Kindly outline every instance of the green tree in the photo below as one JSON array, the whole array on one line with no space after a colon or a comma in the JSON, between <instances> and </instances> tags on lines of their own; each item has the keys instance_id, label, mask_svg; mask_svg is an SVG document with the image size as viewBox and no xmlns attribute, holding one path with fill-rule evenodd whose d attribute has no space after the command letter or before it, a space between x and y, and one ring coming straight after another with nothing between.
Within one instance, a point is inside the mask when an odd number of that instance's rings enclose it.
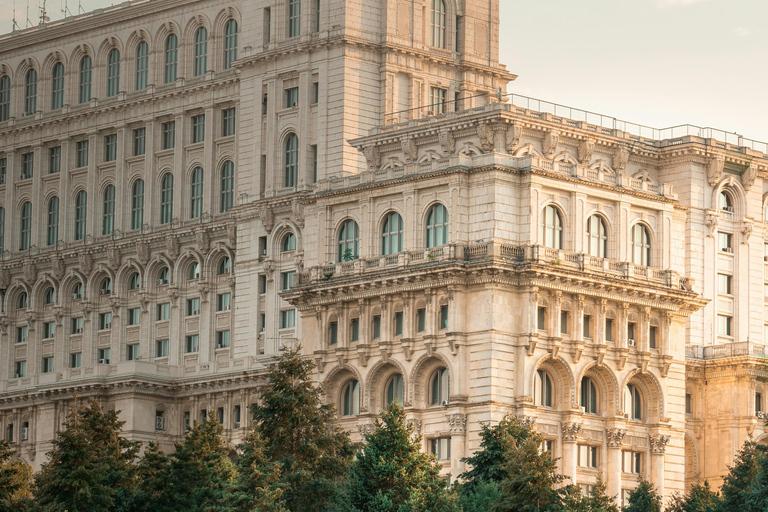
<instances>
[{"instance_id":1,"label":"green tree","mask_svg":"<svg viewBox=\"0 0 768 512\"><path fill-rule=\"evenodd\" d=\"M498 483L494 481L476 480L470 488L463 484L458 487L458 495L459 509L463 512L487 512L499 498L500 492Z\"/></svg>"},{"instance_id":2,"label":"green tree","mask_svg":"<svg viewBox=\"0 0 768 512\"><path fill-rule=\"evenodd\" d=\"M0 439L0 512L21 512L28 509L31 505L32 475L32 470L30 466L17 458L17 454L8 441Z\"/></svg>"},{"instance_id":3,"label":"green tree","mask_svg":"<svg viewBox=\"0 0 768 512\"><path fill-rule=\"evenodd\" d=\"M257 431L251 430L238 447L240 454L236 460L236 464L239 474L235 490L232 497L233 511L240 512L286 512L285 504L282 498L283 492L283 487L280 483L280 465L269 460L265 454L265 445Z\"/></svg>"},{"instance_id":4,"label":"green tree","mask_svg":"<svg viewBox=\"0 0 768 512\"><path fill-rule=\"evenodd\" d=\"M470 465L471 469L459 476L465 481L462 489L464 493L473 491L474 487L484 482L502 482L508 475L504 469L506 436L524 436L529 434L527 430L511 423L509 419L505 418L498 425L492 426L487 423L482 424L480 435L481 440L480 447L473 455L462 459L462 461Z\"/></svg>"},{"instance_id":5,"label":"green tree","mask_svg":"<svg viewBox=\"0 0 768 512\"><path fill-rule=\"evenodd\" d=\"M671 502L666 509L666 512L716 512L721 500L719 493L712 490L708 482L706 480L703 485L698 484L694 484L686 495L677 494L673 496Z\"/></svg>"},{"instance_id":6,"label":"green tree","mask_svg":"<svg viewBox=\"0 0 768 512\"><path fill-rule=\"evenodd\" d=\"M755 483L761 466L760 461L766 457L766 448L748 439L737 454L733 465L729 467L729 472L724 479L721 489L722 501L717 512L743 512L762 511L764 508L752 508L748 501L751 494L753 484Z\"/></svg>"},{"instance_id":7,"label":"green tree","mask_svg":"<svg viewBox=\"0 0 768 512\"><path fill-rule=\"evenodd\" d=\"M130 508L132 512L163 512L175 510L173 501L168 499L166 491L170 484L170 460L155 442L150 442L137 466L137 489Z\"/></svg>"},{"instance_id":8,"label":"green tree","mask_svg":"<svg viewBox=\"0 0 768 512\"><path fill-rule=\"evenodd\" d=\"M340 486L354 455L355 447L351 442L348 435L337 423L335 406L324 403L324 391L310 380L315 363L300 356L300 347L281 356L268 375L269 382L261 403L254 406L252 411L256 429L264 443L264 455L270 460L279 464L280 472L280 482L285 485L283 497L288 509L295 512L311 512L324 510L338 498Z\"/></svg>"},{"instance_id":9,"label":"green tree","mask_svg":"<svg viewBox=\"0 0 768 512\"><path fill-rule=\"evenodd\" d=\"M49 459L36 476L34 493L37 505L47 512L66 512L117 511L125 510L135 489L135 469L133 463L140 445L119 436L124 422L118 420L118 412L104 412L95 400L90 400L87 406L75 406L69 415L64 428L53 442L54 448L48 455Z\"/></svg>"},{"instance_id":10,"label":"green tree","mask_svg":"<svg viewBox=\"0 0 768 512\"><path fill-rule=\"evenodd\" d=\"M366 512L411 512L428 511L433 512L451 510L453 506L440 475L440 466L433 455L422 452L420 438L414 439L412 427L407 424L404 409L394 401L382 415L381 422L377 421L374 431L365 435L365 443L362 451L358 453L350 469L347 487L350 502L354 509Z\"/></svg>"},{"instance_id":11,"label":"green tree","mask_svg":"<svg viewBox=\"0 0 768 512\"><path fill-rule=\"evenodd\" d=\"M615 496L611 497L606 494L606 484L599 475L597 480L590 493L584 495L579 487L572 484L565 487L563 500L564 508L569 512L620 512L615 502Z\"/></svg>"},{"instance_id":12,"label":"green tree","mask_svg":"<svg viewBox=\"0 0 768 512\"><path fill-rule=\"evenodd\" d=\"M628 501L628 505L623 508L623 512L661 512L662 501L654 486L648 481L641 479L639 485L629 493Z\"/></svg>"}]
</instances>

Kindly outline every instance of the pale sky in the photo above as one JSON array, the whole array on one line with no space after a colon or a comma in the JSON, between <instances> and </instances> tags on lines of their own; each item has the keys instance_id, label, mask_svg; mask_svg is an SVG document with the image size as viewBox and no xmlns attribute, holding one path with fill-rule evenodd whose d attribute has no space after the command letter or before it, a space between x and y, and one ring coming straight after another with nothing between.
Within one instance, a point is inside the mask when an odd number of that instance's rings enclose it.
<instances>
[{"instance_id":1,"label":"pale sky","mask_svg":"<svg viewBox=\"0 0 768 512\"><path fill-rule=\"evenodd\" d=\"M520 78L509 85L508 91L659 128L688 123L738 133L752 139L768 142L768 30L764 22L768 17L768 0L499 0L501 5L501 61ZM0 0L0 33L10 32L14 0ZM47 12L52 19L60 19L64 0L47 0ZM119 3L108 0L80 0L86 11ZM16 0L16 18L24 26L27 0ZM31 19L38 20L37 0L29 0ZM69 11L77 13L78 0L68 0Z\"/></svg>"}]
</instances>

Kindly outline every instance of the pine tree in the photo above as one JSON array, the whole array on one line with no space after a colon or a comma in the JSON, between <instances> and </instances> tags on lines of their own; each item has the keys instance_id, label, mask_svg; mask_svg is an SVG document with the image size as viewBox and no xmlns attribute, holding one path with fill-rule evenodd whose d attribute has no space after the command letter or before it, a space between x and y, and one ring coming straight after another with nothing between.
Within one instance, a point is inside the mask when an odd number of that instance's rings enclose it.
<instances>
[{"instance_id":1,"label":"pine tree","mask_svg":"<svg viewBox=\"0 0 768 512\"><path fill-rule=\"evenodd\" d=\"M463 484L458 487L458 493L459 507L462 512L487 512L499 498L500 494L499 486L497 482L493 481L475 480L470 488Z\"/></svg>"},{"instance_id":2,"label":"pine tree","mask_svg":"<svg viewBox=\"0 0 768 512\"><path fill-rule=\"evenodd\" d=\"M433 455L422 452L420 438L414 440L412 427L407 424L404 409L394 401L382 415L381 422L377 422L373 432L365 435L365 443L362 451L358 453L350 469L347 488L350 502L354 509L364 512L427 511L432 512L447 511L453 508L443 480L440 476L440 466Z\"/></svg>"},{"instance_id":3,"label":"pine tree","mask_svg":"<svg viewBox=\"0 0 768 512\"><path fill-rule=\"evenodd\" d=\"M88 406L77 406L72 409L65 424L65 428L53 442L54 448L48 455L49 459L35 478L35 498L38 506L47 512L66 512L117 511L124 510L135 490L135 473L133 463L140 446L119 436L124 422L118 420L118 412L104 412L95 400L90 400Z\"/></svg>"},{"instance_id":4,"label":"pine tree","mask_svg":"<svg viewBox=\"0 0 768 512\"><path fill-rule=\"evenodd\" d=\"M673 496L671 502L664 512L716 512L722 500L719 494L711 489L709 484L706 480L703 485L697 484L693 485L686 495L677 494Z\"/></svg>"},{"instance_id":5,"label":"pine tree","mask_svg":"<svg viewBox=\"0 0 768 512\"><path fill-rule=\"evenodd\" d=\"M503 464L505 459L504 444L505 435L510 434L506 431L511 425L506 418L497 425L492 427L488 424L482 424L480 435L481 440L480 447L473 455L462 459L462 461L470 465L471 469L459 476L464 482L462 489L464 493L472 492L476 486L484 482L500 482L508 476L503 469ZM513 430L516 435L523 435L525 431L517 428Z\"/></svg>"},{"instance_id":6,"label":"pine tree","mask_svg":"<svg viewBox=\"0 0 768 512\"><path fill-rule=\"evenodd\" d=\"M232 497L233 510L237 512L288 512L282 499L283 489L279 482L280 478L280 469L278 464L268 460L266 456L264 443L257 431L251 430L238 447L240 454L236 460L236 464L239 474L235 490Z\"/></svg>"},{"instance_id":7,"label":"pine tree","mask_svg":"<svg viewBox=\"0 0 768 512\"><path fill-rule=\"evenodd\" d=\"M766 457L766 448L750 440L745 442L735 459L733 466L729 466L729 472L724 479L721 489L722 500L717 512L750 512L763 509L750 508L747 501L760 469L760 461Z\"/></svg>"},{"instance_id":8,"label":"pine tree","mask_svg":"<svg viewBox=\"0 0 768 512\"><path fill-rule=\"evenodd\" d=\"M0 512L21 512L28 509L31 505L32 475L31 467L17 458L17 454L8 441L0 439Z\"/></svg>"},{"instance_id":9,"label":"pine tree","mask_svg":"<svg viewBox=\"0 0 768 512\"><path fill-rule=\"evenodd\" d=\"M619 512L618 506L616 504L616 496L611 497L606 494L607 487L601 476L598 476L597 480L589 496L586 497L587 506L590 512Z\"/></svg>"},{"instance_id":10,"label":"pine tree","mask_svg":"<svg viewBox=\"0 0 768 512\"><path fill-rule=\"evenodd\" d=\"M339 484L345 475L354 455L355 447L351 442L347 433L337 425L335 407L324 403L324 390L312 382L311 375L315 366L312 361L300 357L300 347L283 355L269 373L269 383L263 395L261 404L254 405L252 412L257 431L264 442L266 457L280 465L280 482L285 485L283 497L288 509L295 512L311 512L324 510L339 497Z\"/></svg>"},{"instance_id":11,"label":"pine tree","mask_svg":"<svg viewBox=\"0 0 768 512\"><path fill-rule=\"evenodd\" d=\"M170 484L170 460L160 448L157 443L150 442L137 466L137 490L130 508L132 512L169 512L175 510L173 501L167 496L166 490Z\"/></svg>"},{"instance_id":12,"label":"pine tree","mask_svg":"<svg viewBox=\"0 0 768 512\"><path fill-rule=\"evenodd\" d=\"M662 501L655 488L651 483L641 478L638 486L630 492L628 499L628 505L623 508L623 512L661 512Z\"/></svg>"}]
</instances>

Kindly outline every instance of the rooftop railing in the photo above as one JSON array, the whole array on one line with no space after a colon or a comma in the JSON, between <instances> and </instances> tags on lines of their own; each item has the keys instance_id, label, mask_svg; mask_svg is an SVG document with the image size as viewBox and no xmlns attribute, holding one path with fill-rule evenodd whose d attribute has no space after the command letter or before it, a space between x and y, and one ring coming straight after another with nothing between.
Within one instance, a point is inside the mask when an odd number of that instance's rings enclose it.
<instances>
[{"instance_id":1,"label":"rooftop railing","mask_svg":"<svg viewBox=\"0 0 768 512\"><path fill-rule=\"evenodd\" d=\"M689 359L710 360L737 357L749 356L763 358L768 358L768 346L748 341L744 342L739 342L706 346L699 346L689 345L685 347L685 356Z\"/></svg>"}]
</instances>

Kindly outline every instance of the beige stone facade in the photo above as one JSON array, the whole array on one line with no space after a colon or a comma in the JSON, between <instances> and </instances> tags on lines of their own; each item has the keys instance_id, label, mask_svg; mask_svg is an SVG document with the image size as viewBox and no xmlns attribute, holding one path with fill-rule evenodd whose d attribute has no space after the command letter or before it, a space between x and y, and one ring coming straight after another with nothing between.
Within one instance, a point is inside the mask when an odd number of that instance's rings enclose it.
<instances>
[{"instance_id":1,"label":"beige stone facade","mask_svg":"<svg viewBox=\"0 0 768 512\"><path fill-rule=\"evenodd\" d=\"M514 76L498 63L498 2L444 0L259 0L252 2L158 0L125 5L0 37L0 204L1 210L0 423L26 460L39 468L74 399L94 398L122 412L127 436L171 448L191 421L216 415L234 445L248 426L248 406L258 401L266 365L286 347L301 343L346 428L359 440L389 399L400 399L425 443L454 478L465 469L459 460L478 447L480 425L509 413L526 417L544 434L564 473L587 487L601 474L619 499L644 475L667 495L705 477L717 483L747 435L763 436L766 316L764 215L768 153L765 145L691 127L665 132L619 122L596 124L576 110L562 118L545 105L503 93Z\"/></svg>"}]
</instances>

